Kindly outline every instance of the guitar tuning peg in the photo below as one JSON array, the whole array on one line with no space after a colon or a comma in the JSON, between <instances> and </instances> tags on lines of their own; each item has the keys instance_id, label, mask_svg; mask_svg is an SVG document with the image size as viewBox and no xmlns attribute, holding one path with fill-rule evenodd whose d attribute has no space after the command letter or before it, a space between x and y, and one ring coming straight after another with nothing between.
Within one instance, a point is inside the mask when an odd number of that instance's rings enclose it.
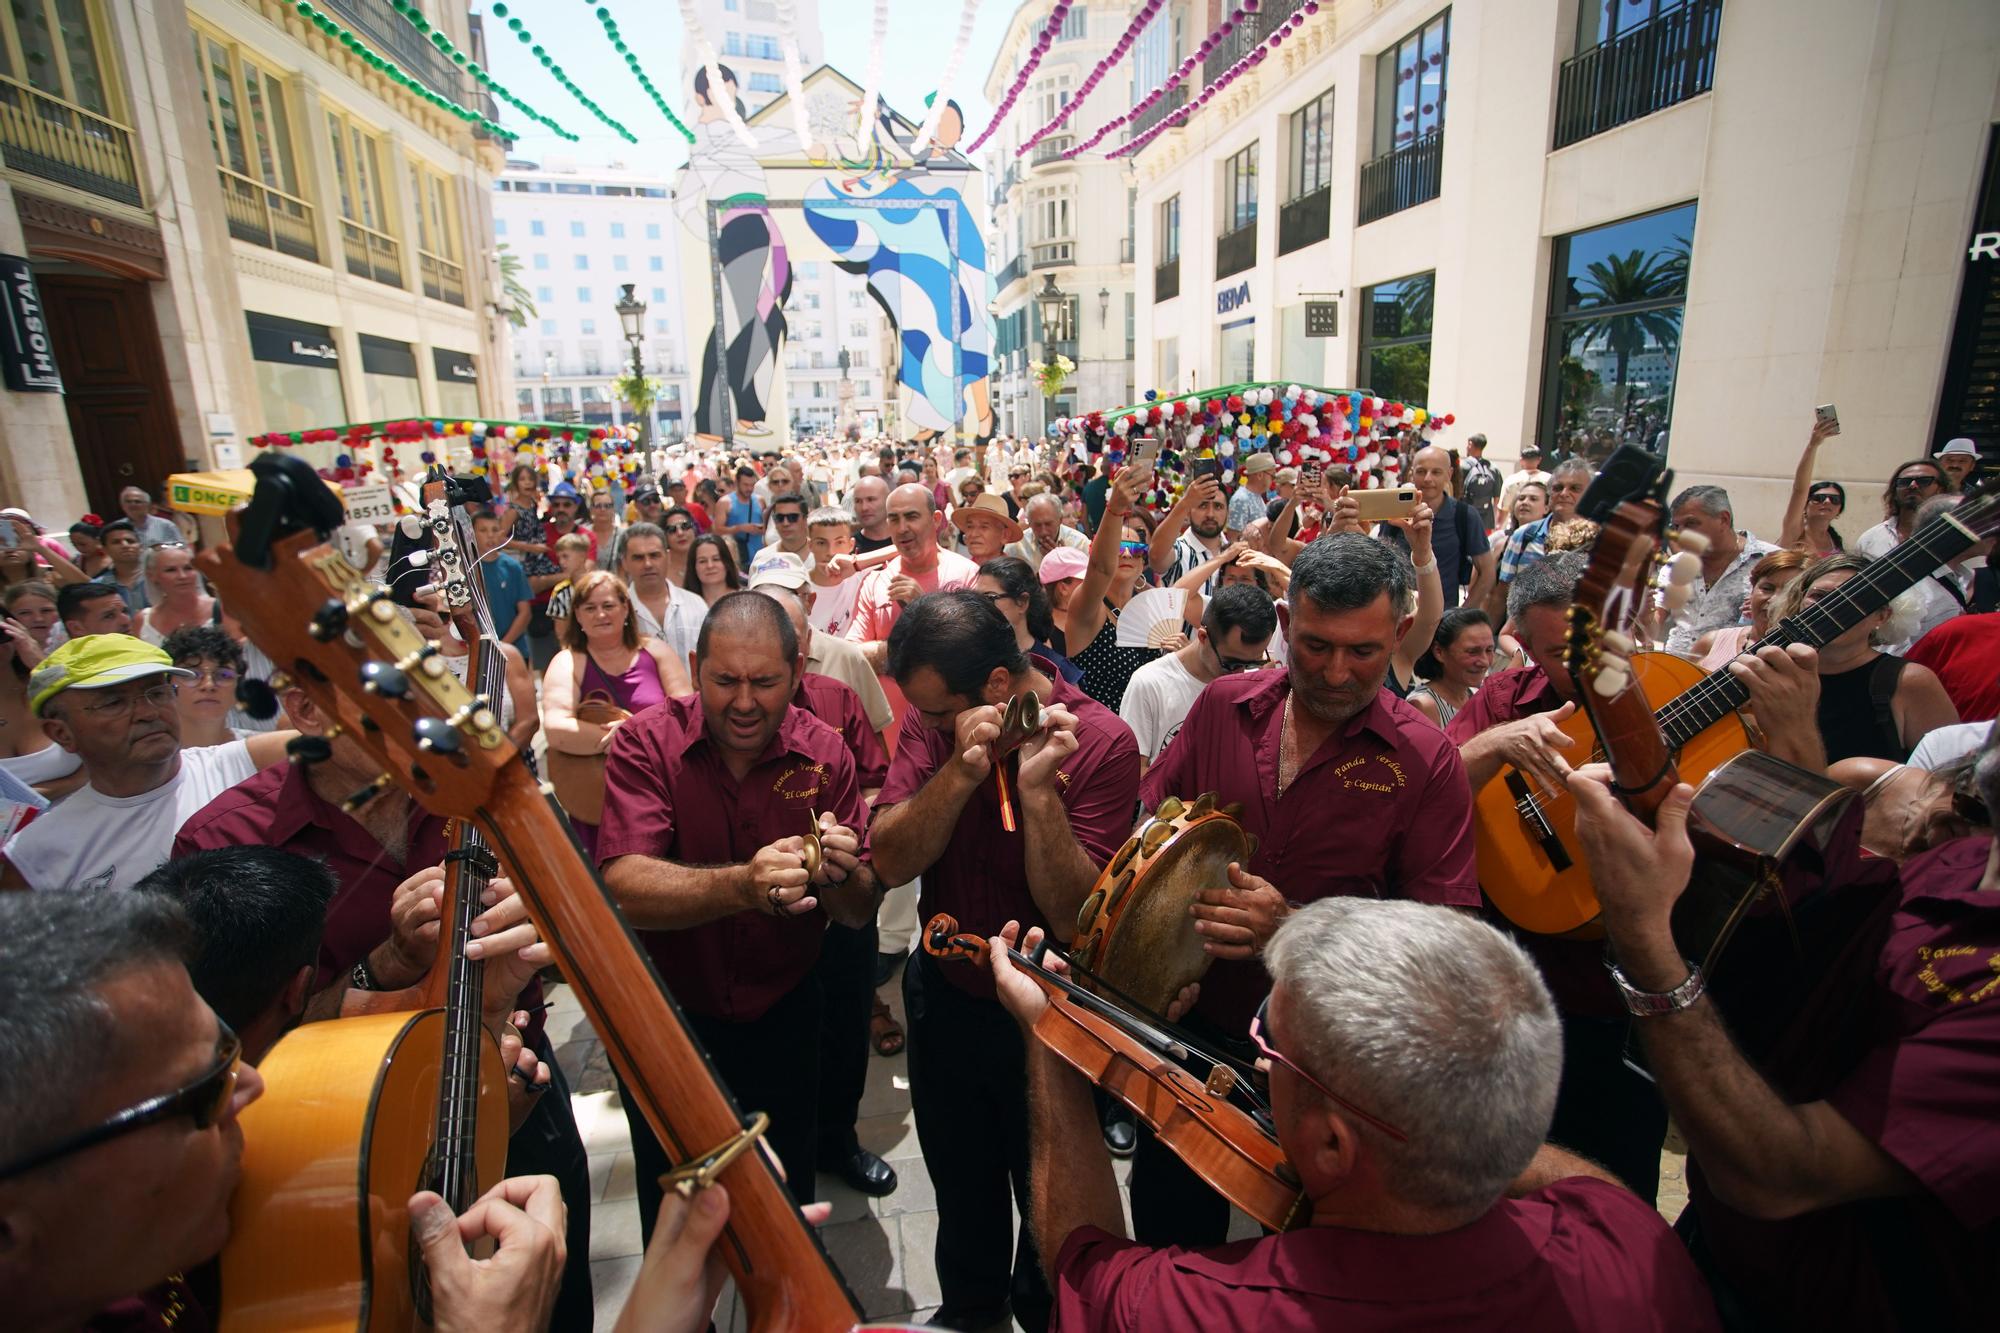
<instances>
[{"instance_id":1,"label":"guitar tuning peg","mask_svg":"<svg viewBox=\"0 0 2000 1333\"><path fill-rule=\"evenodd\" d=\"M360 673L363 688L366 692L390 699L401 699L407 696L409 691L408 677L400 668L387 662L371 661L363 664Z\"/></svg>"},{"instance_id":2,"label":"guitar tuning peg","mask_svg":"<svg viewBox=\"0 0 2000 1333\"><path fill-rule=\"evenodd\" d=\"M415 741L419 749L425 752L446 755L457 755L463 750L457 729L444 719L432 717L418 719L414 728Z\"/></svg>"},{"instance_id":3,"label":"guitar tuning peg","mask_svg":"<svg viewBox=\"0 0 2000 1333\"><path fill-rule=\"evenodd\" d=\"M365 786L358 789L342 801L341 808L344 813L353 813L371 802L393 785L393 778L386 772L379 775Z\"/></svg>"},{"instance_id":4,"label":"guitar tuning peg","mask_svg":"<svg viewBox=\"0 0 2000 1333\"><path fill-rule=\"evenodd\" d=\"M1593 677L1592 686L1595 693L1601 697L1608 699L1616 696L1629 686L1632 678L1629 673L1621 667L1611 667L1599 670Z\"/></svg>"},{"instance_id":5,"label":"guitar tuning peg","mask_svg":"<svg viewBox=\"0 0 2000 1333\"><path fill-rule=\"evenodd\" d=\"M328 737L302 734L287 742L286 749L287 757L292 763L308 765L324 762L332 758L332 747Z\"/></svg>"},{"instance_id":6,"label":"guitar tuning peg","mask_svg":"<svg viewBox=\"0 0 2000 1333\"><path fill-rule=\"evenodd\" d=\"M1670 584L1683 585L1691 585L1701 574L1701 558L1693 552L1683 550L1675 555L1668 563L1668 579Z\"/></svg>"},{"instance_id":7,"label":"guitar tuning peg","mask_svg":"<svg viewBox=\"0 0 2000 1333\"><path fill-rule=\"evenodd\" d=\"M376 622L385 624L396 617L397 610L386 589L376 588L349 599L345 604L347 611L351 614L364 612Z\"/></svg>"},{"instance_id":8,"label":"guitar tuning peg","mask_svg":"<svg viewBox=\"0 0 2000 1333\"><path fill-rule=\"evenodd\" d=\"M1681 610L1692 598L1692 584L1680 582L1669 584L1664 591L1663 600L1666 609L1671 612Z\"/></svg>"},{"instance_id":9,"label":"guitar tuning peg","mask_svg":"<svg viewBox=\"0 0 2000 1333\"><path fill-rule=\"evenodd\" d=\"M1601 637L1602 647L1621 655L1628 655L1636 649L1636 642L1631 636L1616 630L1605 630Z\"/></svg>"},{"instance_id":10,"label":"guitar tuning peg","mask_svg":"<svg viewBox=\"0 0 2000 1333\"><path fill-rule=\"evenodd\" d=\"M1673 535L1674 542L1681 552L1698 556L1706 553L1711 544L1710 539L1699 533L1677 529Z\"/></svg>"},{"instance_id":11,"label":"guitar tuning peg","mask_svg":"<svg viewBox=\"0 0 2000 1333\"><path fill-rule=\"evenodd\" d=\"M405 558L406 562L411 568L423 568L431 564L432 554L429 550L414 550Z\"/></svg>"},{"instance_id":12,"label":"guitar tuning peg","mask_svg":"<svg viewBox=\"0 0 2000 1333\"><path fill-rule=\"evenodd\" d=\"M246 675L239 677L235 691L235 697L240 708L251 717L261 721L276 717L280 707L278 695L270 682Z\"/></svg>"},{"instance_id":13,"label":"guitar tuning peg","mask_svg":"<svg viewBox=\"0 0 2000 1333\"><path fill-rule=\"evenodd\" d=\"M449 719L449 725L458 729L470 728L483 733L498 730L499 720L486 696L476 696Z\"/></svg>"},{"instance_id":14,"label":"guitar tuning peg","mask_svg":"<svg viewBox=\"0 0 2000 1333\"><path fill-rule=\"evenodd\" d=\"M340 598L328 598L314 614L308 631L315 640L323 642L330 641L346 631L349 618L348 606Z\"/></svg>"},{"instance_id":15,"label":"guitar tuning peg","mask_svg":"<svg viewBox=\"0 0 2000 1333\"><path fill-rule=\"evenodd\" d=\"M396 662L396 667L404 672L417 671L432 679L440 679L449 672L449 663L435 645L427 643L422 647L412 652Z\"/></svg>"},{"instance_id":16,"label":"guitar tuning peg","mask_svg":"<svg viewBox=\"0 0 2000 1333\"><path fill-rule=\"evenodd\" d=\"M425 522L421 515L414 513L409 513L402 516L398 522L398 528L402 535L412 540L420 539L424 535L426 528Z\"/></svg>"}]
</instances>

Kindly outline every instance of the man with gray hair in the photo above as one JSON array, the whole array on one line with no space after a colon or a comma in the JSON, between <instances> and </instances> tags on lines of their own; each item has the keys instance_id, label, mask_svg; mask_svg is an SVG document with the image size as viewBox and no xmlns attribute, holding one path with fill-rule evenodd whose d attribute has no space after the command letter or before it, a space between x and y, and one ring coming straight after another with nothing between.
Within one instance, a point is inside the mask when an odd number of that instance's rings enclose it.
<instances>
[{"instance_id":1,"label":"man with gray hair","mask_svg":"<svg viewBox=\"0 0 2000 1333\"><path fill-rule=\"evenodd\" d=\"M1574 516L1577 504L1595 476L1589 464L1579 456L1563 460L1544 480L1549 500L1549 512L1541 518L1522 525L1507 538L1499 556L1495 584L1486 596L1485 609L1497 625L1507 621L1507 586L1530 566L1544 557L1549 528Z\"/></svg>"},{"instance_id":2,"label":"man with gray hair","mask_svg":"<svg viewBox=\"0 0 2000 1333\"><path fill-rule=\"evenodd\" d=\"M1690 653L1697 638L1707 631L1741 623L1749 588L1750 571L1759 559L1779 548L1735 527L1730 497L1724 487L1699 484L1685 489L1671 502L1672 523L1681 531L1706 540L1707 546L1701 555L1701 578L1686 606L1672 616L1666 639L1668 651Z\"/></svg>"},{"instance_id":3,"label":"man with gray hair","mask_svg":"<svg viewBox=\"0 0 2000 1333\"><path fill-rule=\"evenodd\" d=\"M1238 1043L1270 984L1259 955L1295 903L1344 895L1393 898L1478 909L1469 791L1457 751L1430 720L1383 686L1396 648L1410 628L1414 571L1400 551L1361 533L1341 533L1310 542L1292 566L1284 667L1228 674L1208 685L1195 700L1178 732L1140 781L1143 807L1213 791L1218 803L1242 803L1242 827L1257 839L1258 851L1194 904L1196 926L1214 960L1188 1023L1201 1037ZM1228 1211L1222 1200L1150 1136L1141 1136L1131 1178L1135 1232L1146 1244L1216 1244L1227 1235Z\"/></svg>"},{"instance_id":4,"label":"man with gray hair","mask_svg":"<svg viewBox=\"0 0 2000 1333\"><path fill-rule=\"evenodd\" d=\"M135 486L129 486L121 490L119 498L120 508L132 524L143 548L163 544L178 545L185 543L185 536L173 521L155 512L149 492Z\"/></svg>"},{"instance_id":5,"label":"man with gray hair","mask_svg":"<svg viewBox=\"0 0 2000 1333\"><path fill-rule=\"evenodd\" d=\"M1032 568L1039 570L1042 560L1049 551L1062 547L1088 549L1090 541L1083 533L1063 522L1063 512L1060 500L1049 492L1043 492L1030 498L1023 507L1021 517L1028 529L1019 540L1006 546L1005 553L1026 560Z\"/></svg>"},{"instance_id":6,"label":"man with gray hair","mask_svg":"<svg viewBox=\"0 0 2000 1333\"><path fill-rule=\"evenodd\" d=\"M1333 897L1293 911L1264 950L1273 990L1248 1026L1278 1142L1295 1170L1311 1221L1298 1228L1209 1252L1152 1248L1127 1240L1112 1164L1090 1130L1091 1085L1048 1047L1029 1038L1031 1224L1056 1294L1055 1326L1068 1330L1271 1328L1491 1327L1554 1330L1715 1329L1715 1310L1700 1275L1657 1212L1589 1162L1544 1144L1563 1064L1559 1019L1532 960L1496 930L1462 913L1410 902ZM1049 1003L1044 991L994 946L991 963L1002 1002L1029 1029ZM991 944L1014 943L1012 925Z\"/></svg>"}]
</instances>

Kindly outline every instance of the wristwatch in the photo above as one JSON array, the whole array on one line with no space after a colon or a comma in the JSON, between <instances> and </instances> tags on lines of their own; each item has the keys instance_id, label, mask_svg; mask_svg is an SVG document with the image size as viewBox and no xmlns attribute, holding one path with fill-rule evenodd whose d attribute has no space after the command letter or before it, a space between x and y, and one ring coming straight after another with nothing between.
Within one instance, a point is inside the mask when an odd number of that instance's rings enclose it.
<instances>
[{"instance_id":1,"label":"wristwatch","mask_svg":"<svg viewBox=\"0 0 2000 1333\"><path fill-rule=\"evenodd\" d=\"M1659 1016L1684 1010L1697 1001L1705 991L1705 977L1699 965L1689 963L1689 977L1673 989L1663 993L1643 991L1633 986L1620 968L1614 965L1610 970L1612 979L1619 990L1629 1014L1642 1018Z\"/></svg>"},{"instance_id":2,"label":"wristwatch","mask_svg":"<svg viewBox=\"0 0 2000 1333\"><path fill-rule=\"evenodd\" d=\"M365 955L354 966L350 974L350 988L366 991L379 991L384 989L370 967L368 959Z\"/></svg>"}]
</instances>

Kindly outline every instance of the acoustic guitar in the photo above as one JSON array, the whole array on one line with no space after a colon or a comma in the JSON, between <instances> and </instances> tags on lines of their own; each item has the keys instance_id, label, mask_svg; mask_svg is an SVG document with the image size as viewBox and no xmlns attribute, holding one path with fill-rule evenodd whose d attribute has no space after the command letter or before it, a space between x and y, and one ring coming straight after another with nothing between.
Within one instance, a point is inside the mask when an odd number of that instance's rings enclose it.
<instances>
[{"instance_id":1,"label":"acoustic guitar","mask_svg":"<svg viewBox=\"0 0 2000 1333\"><path fill-rule=\"evenodd\" d=\"M234 543L203 554L199 562L250 635L320 707L360 715L347 734L387 768L382 780L398 782L428 811L474 824L513 877L518 892L620 1075L675 1166L663 1183L687 1197L717 1181L730 1192L731 1216L716 1246L754 1329L834 1333L857 1325L858 1308L758 1142L769 1120L739 1111L614 902L579 850L560 812L508 739L492 709L449 672L434 675L423 668L429 646L382 590L349 564L329 538L345 518L337 499L304 461L271 450L252 462L256 485L249 505L234 516ZM328 1180L327 1206L353 1220L351 1176Z\"/></svg>"},{"instance_id":2,"label":"acoustic guitar","mask_svg":"<svg viewBox=\"0 0 2000 1333\"><path fill-rule=\"evenodd\" d=\"M1504 768L1475 795L1475 841L1483 888L1498 910L1517 926L1535 933L1592 937L1598 934L1596 892L1574 835L1574 809L1566 791L1545 792L1529 777L1510 766ZM1779 623L1745 651L1797 643L1819 648L1881 609L1950 560L2000 531L2000 497L1987 482L1968 492L1960 505L1922 525L1906 540L1828 596ZM1663 652L1638 652L1624 658L1633 682L1655 705L1650 719L1684 780L1700 784L1737 756L1754 752L1750 735L1737 710L1749 701L1747 688L1725 668L1706 673L1687 659ZM1567 754L1573 764L1603 757L1586 706L1560 725L1576 744ZM1745 781L1747 769L1727 781Z\"/></svg>"},{"instance_id":3,"label":"acoustic guitar","mask_svg":"<svg viewBox=\"0 0 2000 1333\"><path fill-rule=\"evenodd\" d=\"M375 1014L302 1025L281 1040L261 1064L268 1093L244 1112L245 1148L223 1263L224 1333L332 1329L408 1330L431 1323L429 1291L421 1256L410 1234L406 1200L419 1189L435 1190L461 1215L504 1174L508 1134L506 1074L496 1045L481 1021L484 963L464 956L485 888L499 866L476 828L460 821L452 829L439 960L412 998L421 1012ZM469 666L470 689L506 679L484 601L467 571L469 527L440 475L425 486L428 562L449 614L476 652ZM366 716L344 697L327 710L350 734L367 726ZM371 784L351 804L378 791Z\"/></svg>"}]
</instances>

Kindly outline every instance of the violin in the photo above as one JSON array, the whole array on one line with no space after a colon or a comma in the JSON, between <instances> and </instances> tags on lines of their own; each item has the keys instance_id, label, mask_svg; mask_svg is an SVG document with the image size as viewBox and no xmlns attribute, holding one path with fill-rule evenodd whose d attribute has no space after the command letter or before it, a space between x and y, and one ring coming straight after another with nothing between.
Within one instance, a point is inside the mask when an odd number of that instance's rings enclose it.
<instances>
[{"instance_id":1,"label":"violin","mask_svg":"<svg viewBox=\"0 0 2000 1333\"><path fill-rule=\"evenodd\" d=\"M1009 948L1008 958L1045 991L1050 1003L1032 1029L1035 1038L1092 1081L1127 1105L1183 1162L1228 1201L1267 1229L1283 1232L1309 1222L1312 1209L1299 1177L1269 1128L1232 1098L1254 1095L1234 1065L1173 1030L1171 1024L1150 1022L1082 988L1046 965L1047 937L1031 953ZM923 948L934 957L987 964L990 946L986 939L959 931L955 918L942 914L932 918L923 931ZM1205 1076L1197 1077L1190 1064L1205 1065Z\"/></svg>"}]
</instances>

